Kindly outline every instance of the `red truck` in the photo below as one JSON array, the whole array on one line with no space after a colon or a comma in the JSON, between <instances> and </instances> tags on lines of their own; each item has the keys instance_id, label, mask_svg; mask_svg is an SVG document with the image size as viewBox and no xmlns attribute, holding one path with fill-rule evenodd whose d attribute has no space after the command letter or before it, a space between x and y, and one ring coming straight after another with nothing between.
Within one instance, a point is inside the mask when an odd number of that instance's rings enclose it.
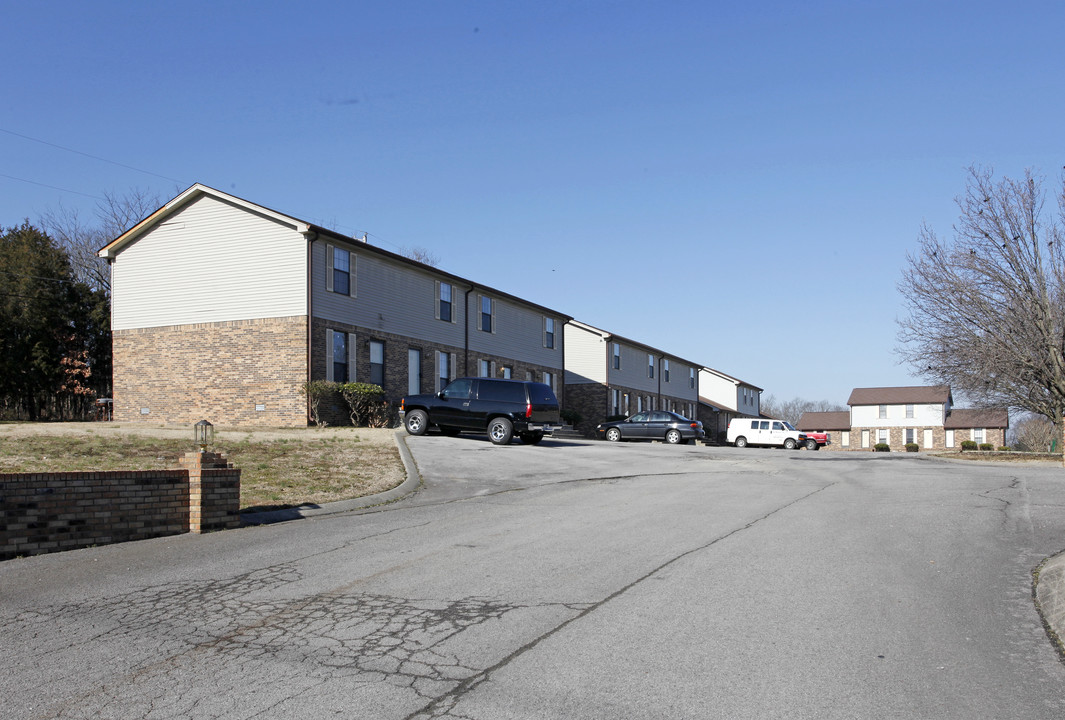
<instances>
[{"instance_id":1,"label":"red truck","mask_svg":"<svg viewBox=\"0 0 1065 720\"><path fill-rule=\"evenodd\" d=\"M819 450L821 446L831 444L830 434L821 432L804 431L806 437L805 448L808 450Z\"/></svg>"}]
</instances>

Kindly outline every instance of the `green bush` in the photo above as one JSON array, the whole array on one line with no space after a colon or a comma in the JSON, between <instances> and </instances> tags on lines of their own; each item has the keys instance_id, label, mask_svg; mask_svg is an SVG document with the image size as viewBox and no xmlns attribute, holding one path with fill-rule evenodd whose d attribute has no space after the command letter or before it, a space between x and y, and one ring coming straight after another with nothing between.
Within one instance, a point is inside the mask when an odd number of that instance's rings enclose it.
<instances>
[{"instance_id":1,"label":"green bush","mask_svg":"<svg viewBox=\"0 0 1065 720\"><path fill-rule=\"evenodd\" d=\"M339 392L340 384L333 382L321 380L316 380L303 383L300 387L300 393L308 397L308 407L311 419L317 427L323 428L329 424L321 418L320 409L322 401Z\"/></svg>"},{"instance_id":2,"label":"green bush","mask_svg":"<svg viewBox=\"0 0 1065 720\"><path fill-rule=\"evenodd\" d=\"M876 443L874 446L874 451L879 452L890 452L890 448L889 444L885 443Z\"/></svg>"},{"instance_id":3,"label":"green bush","mask_svg":"<svg viewBox=\"0 0 1065 720\"><path fill-rule=\"evenodd\" d=\"M961 442L961 451L968 451L975 450L979 447L976 442L971 440L966 440Z\"/></svg>"},{"instance_id":4,"label":"green bush","mask_svg":"<svg viewBox=\"0 0 1065 720\"><path fill-rule=\"evenodd\" d=\"M907 452L918 452L919 448L918 444L913 442L909 442L911 443L906 443L905 448Z\"/></svg>"},{"instance_id":5,"label":"green bush","mask_svg":"<svg viewBox=\"0 0 1065 720\"><path fill-rule=\"evenodd\" d=\"M997 448L998 451L1003 452L1010 452L1011 448L1008 446L1001 446Z\"/></svg>"},{"instance_id":6,"label":"green bush","mask_svg":"<svg viewBox=\"0 0 1065 720\"><path fill-rule=\"evenodd\" d=\"M395 424L396 416L395 410L386 397L384 391L379 385L355 382L342 384L338 388L349 407L352 425L358 427L363 426L377 428L391 427Z\"/></svg>"},{"instance_id":7,"label":"green bush","mask_svg":"<svg viewBox=\"0 0 1065 720\"><path fill-rule=\"evenodd\" d=\"M566 409L560 411L560 416L563 421L570 425L575 426L581 423L583 418L578 411Z\"/></svg>"},{"instance_id":8,"label":"green bush","mask_svg":"<svg viewBox=\"0 0 1065 720\"><path fill-rule=\"evenodd\" d=\"M982 451L991 451L994 449L994 445L991 443L981 443L978 448Z\"/></svg>"}]
</instances>

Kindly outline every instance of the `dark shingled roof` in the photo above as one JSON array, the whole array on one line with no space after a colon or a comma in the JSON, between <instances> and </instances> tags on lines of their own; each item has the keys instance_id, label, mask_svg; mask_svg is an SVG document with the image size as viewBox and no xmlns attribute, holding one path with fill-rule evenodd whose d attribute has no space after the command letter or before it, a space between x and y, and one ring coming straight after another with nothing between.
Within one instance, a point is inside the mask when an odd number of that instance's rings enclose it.
<instances>
[{"instance_id":1,"label":"dark shingled roof","mask_svg":"<svg viewBox=\"0 0 1065 720\"><path fill-rule=\"evenodd\" d=\"M846 411L805 411L796 426L797 430L808 431L850 430L850 413Z\"/></svg>"},{"instance_id":2,"label":"dark shingled roof","mask_svg":"<svg viewBox=\"0 0 1065 720\"><path fill-rule=\"evenodd\" d=\"M1008 428L1008 410L1004 408L992 408L990 409L954 409L948 415L944 424L944 429L993 428Z\"/></svg>"},{"instance_id":3,"label":"dark shingled roof","mask_svg":"<svg viewBox=\"0 0 1065 720\"><path fill-rule=\"evenodd\" d=\"M873 388L855 388L847 402L848 406L865 405L933 404L952 402L950 387L946 385L936 386L887 387Z\"/></svg>"}]
</instances>

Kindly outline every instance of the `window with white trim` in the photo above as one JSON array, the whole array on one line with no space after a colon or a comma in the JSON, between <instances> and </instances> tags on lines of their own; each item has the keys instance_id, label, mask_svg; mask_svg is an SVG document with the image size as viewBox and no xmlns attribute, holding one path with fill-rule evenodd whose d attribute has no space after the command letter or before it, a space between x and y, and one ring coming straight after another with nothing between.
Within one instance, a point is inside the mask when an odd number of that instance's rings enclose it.
<instances>
[{"instance_id":1,"label":"window with white trim","mask_svg":"<svg viewBox=\"0 0 1065 720\"><path fill-rule=\"evenodd\" d=\"M879 405L879 416L878 414L879 419L887 419L888 415L887 405Z\"/></svg>"},{"instance_id":2,"label":"window with white trim","mask_svg":"<svg viewBox=\"0 0 1065 720\"><path fill-rule=\"evenodd\" d=\"M890 436L889 429L885 428L878 429L878 438L877 442L884 444L890 444Z\"/></svg>"},{"instance_id":3,"label":"window with white trim","mask_svg":"<svg viewBox=\"0 0 1065 720\"><path fill-rule=\"evenodd\" d=\"M479 362L479 377L492 378L495 374L495 362L485 359L481 359Z\"/></svg>"},{"instance_id":4,"label":"window with white trim","mask_svg":"<svg viewBox=\"0 0 1065 720\"><path fill-rule=\"evenodd\" d=\"M981 428L973 428L972 431L972 440L979 444L985 442L985 429Z\"/></svg>"},{"instance_id":5,"label":"window with white trim","mask_svg":"<svg viewBox=\"0 0 1065 720\"><path fill-rule=\"evenodd\" d=\"M479 329L484 332L494 332L494 302L491 297L484 296L480 296L480 302Z\"/></svg>"},{"instance_id":6,"label":"window with white trim","mask_svg":"<svg viewBox=\"0 0 1065 720\"><path fill-rule=\"evenodd\" d=\"M349 251L327 243L326 248L326 271L325 275L326 285L326 290L339 294L354 296L353 267L356 258Z\"/></svg>"},{"instance_id":7,"label":"window with white trim","mask_svg":"<svg viewBox=\"0 0 1065 720\"><path fill-rule=\"evenodd\" d=\"M421 350L414 348L408 348L408 394L421 394Z\"/></svg>"},{"instance_id":8,"label":"window with white trim","mask_svg":"<svg viewBox=\"0 0 1065 720\"><path fill-rule=\"evenodd\" d=\"M440 392L454 377L456 361L456 357L454 353L449 353L436 351L436 370L435 391Z\"/></svg>"},{"instance_id":9,"label":"window with white trim","mask_svg":"<svg viewBox=\"0 0 1065 720\"><path fill-rule=\"evenodd\" d=\"M370 367L370 375L369 382L384 388L384 366L385 362L384 351L384 343L379 341L370 341L369 345Z\"/></svg>"},{"instance_id":10,"label":"window with white trim","mask_svg":"<svg viewBox=\"0 0 1065 720\"><path fill-rule=\"evenodd\" d=\"M356 347L355 334L332 330L328 330L326 346L326 381L342 383L355 382L355 351Z\"/></svg>"},{"instance_id":11,"label":"window with white trim","mask_svg":"<svg viewBox=\"0 0 1065 720\"><path fill-rule=\"evenodd\" d=\"M912 428L906 428L905 431L905 444L916 443L915 436L916 430Z\"/></svg>"},{"instance_id":12,"label":"window with white trim","mask_svg":"<svg viewBox=\"0 0 1065 720\"><path fill-rule=\"evenodd\" d=\"M905 407L905 418L910 419L914 418L914 404L906 404Z\"/></svg>"},{"instance_id":13,"label":"window with white trim","mask_svg":"<svg viewBox=\"0 0 1065 720\"><path fill-rule=\"evenodd\" d=\"M452 298L453 288L451 284L443 282L436 282L437 290L436 318L446 322L455 322L453 310L453 305Z\"/></svg>"}]
</instances>

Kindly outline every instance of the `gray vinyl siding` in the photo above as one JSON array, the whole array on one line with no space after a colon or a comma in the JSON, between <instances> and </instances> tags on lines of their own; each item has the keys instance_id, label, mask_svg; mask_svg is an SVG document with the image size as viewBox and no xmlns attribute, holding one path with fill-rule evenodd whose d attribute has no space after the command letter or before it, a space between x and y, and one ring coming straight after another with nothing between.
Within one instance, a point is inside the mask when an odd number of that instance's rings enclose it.
<instances>
[{"instance_id":1,"label":"gray vinyl siding","mask_svg":"<svg viewBox=\"0 0 1065 720\"><path fill-rule=\"evenodd\" d=\"M660 354L653 353L656 359L656 375L653 379L648 377L648 351L644 348L636 348L621 342L621 369L615 369L611 366L608 371L610 385L617 385L657 394L659 386L658 381Z\"/></svg>"},{"instance_id":2,"label":"gray vinyl siding","mask_svg":"<svg viewBox=\"0 0 1065 720\"><path fill-rule=\"evenodd\" d=\"M294 228L236 207L213 197L202 197L174 214L124 249L113 262L113 293L112 326L114 330L306 315L306 240Z\"/></svg>"},{"instance_id":3,"label":"gray vinyl siding","mask_svg":"<svg viewBox=\"0 0 1065 720\"><path fill-rule=\"evenodd\" d=\"M471 314L476 320L471 326L469 344L471 353L518 359L526 362L551 368L561 373L564 364L562 346L556 330L555 348L543 348L543 312L535 308L524 307L510 300L475 291L470 293L469 304ZM480 300L481 296L493 298L493 332L480 331ZM556 329L562 320L556 317Z\"/></svg>"},{"instance_id":4,"label":"gray vinyl siding","mask_svg":"<svg viewBox=\"0 0 1065 720\"><path fill-rule=\"evenodd\" d=\"M610 346L601 335L567 323L564 328L565 348L565 384L586 384L590 383L605 384L607 380L607 369L610 358Z\"/></svg>"},{"instance_id":5,"label":"gray vinyl siding","mask_svg":"<svg viewBox=\"0 0 1065 720\"><path fill-rule=\"evenodd\" d=\"M325 320L359 326L436 343L462 347L464 339L462 300L466 288L453 283L453 297L452 308L454 323L437 320L437 276L375 254L359 243L337 243L315 240L312 250L313 315ZM352 253L352 266L356 276L352 280L353 296L328 292L326 288L326 245L336 244Z\"/></svg>"},{"instance_id":6,"label":"gray vinyl siding","mask_svg":"<svg viewBox=\"0 0 1065 720\"><path fill-rule=\"evenodd\" d=\"M666 382L663 374L660 394L697 402L698 398L698 373L696 373L696 388L689 387L691 366L671 357L666 356L670 364L670 381ZM659 357L659 371L662 365L661 357Z\"/></svg>"}]
</instances>

